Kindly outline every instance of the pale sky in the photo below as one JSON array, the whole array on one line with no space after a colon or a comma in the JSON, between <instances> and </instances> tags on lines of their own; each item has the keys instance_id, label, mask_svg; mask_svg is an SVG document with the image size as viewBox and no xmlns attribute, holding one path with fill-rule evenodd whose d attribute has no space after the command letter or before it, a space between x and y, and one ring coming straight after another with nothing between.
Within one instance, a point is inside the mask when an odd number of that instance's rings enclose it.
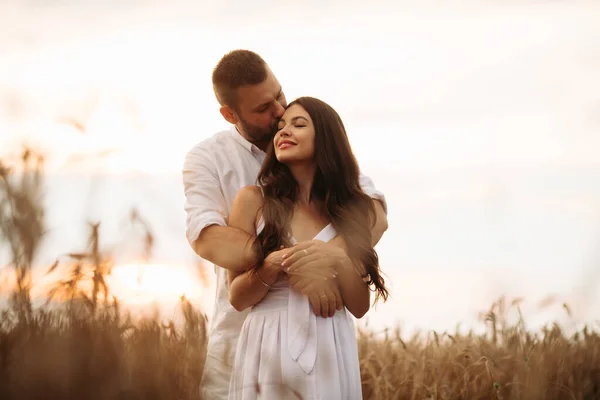
<instances>
[{"instance_id":1,"label":"pale sky","mask_svg":"<svg viewBox=\"0 0 600 400\"><path fill-rule=\"evenodd\" d=\"M210 70L223 53L235 47L255 48L272 66L290 99L304 94L325 98L343 115L360 158L386 165L397 160L409 167L501 161L568 163L595 162L594 144L598 144L599 119L600 63L598 54L600 10L591 2L518 3L466 2L450 7L427 1L419 7L377 1L367 6L354 2L306 2L290 8L277 2L230 2L231 15L223 2L157 2L151 7L140 2L108 3L60 1L51 6L26 6L19 2L9 2L0 22L7 32L0 40L3 61L0 71L0 100L29 121L24 127L15 127L16 120L3 118L0 126L9 137L39 136L52 149L122 147L136 167L177 171L182 153L198 140L208 136L223 125L210 88ZM88 139L77 137L55 120L71 118L90 119ZM165 162L143 161L128 152L138 147L141 137L165 158ZM379 146L384 141L398 141L398 146ZM64 137L68 143L55 144L58 137Z\"/></svg>"},{"instance_id":2,"label":"pale sky","mask_svg":"<svg viewBox=\"0 0 600 400\"><path fill-rule=\"evenodd\" d=\"M179 264L193 259L182 240L182 209L179 174L184 154L192 145L227 126L219 114L210 84L210 71L221 56L232 48L250 48L261 54L274 70L289 100L302 95L318 96L336 108L343 118L361 166L388 195L390 228L379 247L383 262L390 264L402 317L433 321L440 298L455 297L438 311L448 319L462 317L471 304L487 300L506 289L517 294L562 291L585 280L594 258L600 219L600 158L600 5L593 1L504 1L420 2L418 6L404 2L319 1L285 2L204 1L108 2L82 1L29 2L0 0L0 56L0 154L12 152L23 139L47 150L50 170L54 173L146 174L163 177L164 186L146 185L142 190L158 203L146 206L167 234L157 250L163 263L175 247ZM145 198L121 185L120 199L94 204L86 188L80 197L73 195L66 207L60 193L49 193L55 225L67 215L72 224L90 212L110 218ZM79 231L72 229L49 242L66 249ZM546 265L554 269L543 286L536 277ZM85 134L64 122L75 119L85 127ZM449 280L460 283L453 289L443 284ZM95 189L93 197L105 195L102 189Z\"/></svg>"}]
</instances>

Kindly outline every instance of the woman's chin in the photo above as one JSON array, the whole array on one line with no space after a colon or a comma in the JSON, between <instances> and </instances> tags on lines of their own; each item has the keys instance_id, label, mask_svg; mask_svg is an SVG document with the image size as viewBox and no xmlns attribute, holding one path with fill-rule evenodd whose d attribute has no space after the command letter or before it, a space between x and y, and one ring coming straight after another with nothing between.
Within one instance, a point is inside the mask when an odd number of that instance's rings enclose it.
<instances>
[{"instance_id":1,"label":"woman's chin","mask_svg":"<svg viewBox=\"0 0 600 400\"><path fill-rule=\"evenodd\" d=\"M285 154L279 154L277 157L279 163L289 165L304 164L309 163L313 161L313 159L309 159L305 157L299 157L298 155L292 154L287 154L283 153Z\"/></svg>"},{"instance_id":2,"label":"woman's chin","mask_svg":"<svg viewBox=\"0 0 600 400\"><path fill-rule=\"evenodd\" d=\"M288 164L296 162L296 157L285 155L279 155L281 156L277 157L278 161L283 164Z\"/></svg>"}]
</instances>

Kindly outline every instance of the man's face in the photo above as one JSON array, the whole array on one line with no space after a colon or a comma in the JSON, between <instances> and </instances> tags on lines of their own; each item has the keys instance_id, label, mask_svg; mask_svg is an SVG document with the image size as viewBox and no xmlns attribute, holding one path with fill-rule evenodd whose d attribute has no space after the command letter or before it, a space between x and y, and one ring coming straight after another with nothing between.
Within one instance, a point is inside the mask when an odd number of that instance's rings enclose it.
<instances>
[{"instance_id":1,"label":"man's face","mask_svg":"<svg viewBox=\"0 0 600 400\"><path fill-rule=\"evenodd\" d=\"M273 137L275 126L278 120L284 113L287 102L281 86L270 69L267 66L267 78L260 84L242 87L238 89L237 96L238 100L236 114L239 121L238 124L242 134L249 140L253 142L264 142L268 143Z\"/></svg>"}]
</instances>

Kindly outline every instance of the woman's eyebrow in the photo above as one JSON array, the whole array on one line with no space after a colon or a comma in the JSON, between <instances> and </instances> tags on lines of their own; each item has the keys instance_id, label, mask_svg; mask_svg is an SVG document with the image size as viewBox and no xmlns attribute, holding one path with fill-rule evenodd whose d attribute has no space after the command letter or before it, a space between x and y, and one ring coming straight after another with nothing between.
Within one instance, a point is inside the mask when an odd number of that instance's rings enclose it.
<instances>
[{"instance_id":1,"label":"woman's eyebrow","mask_svg":"<svg viewBox=\"0 0 600 400\"><path fill-rule=\"evenodd\" d=\"M299 119L302 119L308 122L308 121L305 117L301 116L297 116L292 118L292 122L294 122Z\"/></svg>"}]
</instances>

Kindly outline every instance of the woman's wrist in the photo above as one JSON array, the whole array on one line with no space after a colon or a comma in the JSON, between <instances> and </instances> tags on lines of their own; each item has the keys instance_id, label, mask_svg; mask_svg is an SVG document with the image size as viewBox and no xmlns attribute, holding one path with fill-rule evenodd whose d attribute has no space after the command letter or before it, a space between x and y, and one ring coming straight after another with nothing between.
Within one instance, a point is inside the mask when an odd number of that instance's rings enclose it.
<instances>
[{"instance_id":1,"label":"woman's wrist","mask_svg":"<svg viewBox=\"0 0 600 400\"><path fill-rule=\"evenodd\" d=\"M261 279L263 283L265 283L270 286L276 281L280 273L280 269L273 266L268 263L263 263L263 265L256 269L256 273L259 274L259 279Z\"/></svg>"}]
</instances>

